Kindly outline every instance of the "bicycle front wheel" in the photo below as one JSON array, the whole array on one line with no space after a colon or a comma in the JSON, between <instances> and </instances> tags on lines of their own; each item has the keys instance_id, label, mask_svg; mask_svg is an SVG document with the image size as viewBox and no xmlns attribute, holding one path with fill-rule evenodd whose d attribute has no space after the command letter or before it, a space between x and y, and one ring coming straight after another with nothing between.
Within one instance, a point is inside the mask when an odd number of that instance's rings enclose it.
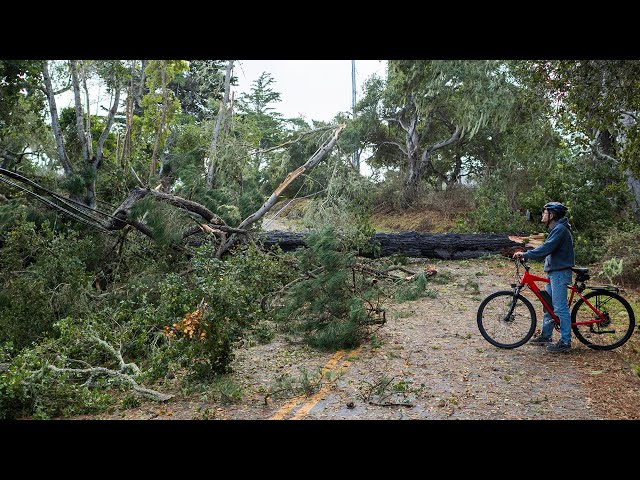
<instances>
[{"instance_id":1,"label":"bicycle front wheel","mask_svg":"<svg viewBox=\"0 0 640 480\"><path fill-rule=\"evenodd\" d=\"M614 292L603 290L595 290L588 293L583 297L606 318L603 322L578 325L573 325L572 329L577 339L589 347L598 350L611 350L624 344L632 336L635 325L635 317L632 308L624 298ZM586 304L584 300L580 298L572 309L571 317L572 323L593 321L600 317Z\"/></svg>"},{"instance_id":2,"label":"bicycle front wheel","mask_svg":"<svg viewBox=\"0 0 640 480\"><path fill-rule=\"evenodd\" d=\"M488 342L497 347L508 349L519 347L528 341L534 333L536 325L536 313L530 301L520 294L514 296L514 291L499 291L490 295L480 304L477 314L477 323L481 334Z\"/></svg>"}]
</instances>

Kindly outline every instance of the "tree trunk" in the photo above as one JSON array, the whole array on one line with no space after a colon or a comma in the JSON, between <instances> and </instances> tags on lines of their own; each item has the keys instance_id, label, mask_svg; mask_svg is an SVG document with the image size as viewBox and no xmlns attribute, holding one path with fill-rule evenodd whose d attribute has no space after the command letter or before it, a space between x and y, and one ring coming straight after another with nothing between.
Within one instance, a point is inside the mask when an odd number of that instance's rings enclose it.
<instances>
[{"instance_id":1,"label":"tree trunk","mask_svg":"<svg viewBox=\"0 0 640 480\"><path fill-rule=\"evenodd\" d=\"M229 99L229 94L231 73L234 60L229 60L227 65L225 77L225 90L223 99L220 105L214 128L209 154L209 163L206 180L208 188L212 189L214 185L214 175L216 167L216 154L218 138L222 119L224 118L226 106Z\"/></svg>"},{"instance_id":2,"label":"tree trunk","mask_svg":"<svg viewBox=\"0 0 640 480\"><path fill-rule=\"evenodd\" d=\"M401 255L409 257L418 257L444 259L462 259L477 258L488 255L501 254L511 256L514 251L525 248L524 244L511 240L507 234L429 234L413 232L396 232L392 233L375 233L372 240L380 243L380 256ZM258 238L268 247L278 244L283 251L290 251L304 246L308 234L302 233L275 231L270 231L259 234ZM367 258L372 254L365 254Z\"/></svg>"},{"instance_id":3,"label":"tree trunk","mask_svg":"<svg viewBox=\"0 0 640 480\"><path fill-rule=\"evenodd\" d=\"M93 157L92 132L91 134L91 117L90 106L89 93L87 83L87 75L85 62L83 62L82 70L83 82L83 86L85 94L87 119L86 117L86 126L85 130L86 134L88 151L88 156L89 158Z\"/></svg>"},{"instance_id":4,"label":"tree trunk","mask_svg":"<svg viewBox=\"0 0 640 480\"><path fill-rule=\"evenodd\" d=\"M76 122L77 136L81 145L83 163L88 163L89 161L87 142L87 137L85 133L85 124L83 112L83 108L80 95L80 84L78 76L78 66L76 60L70 60L70 66L74 97L74 102L76 118ZM88 111L86 115L90 115Z\"/></svg>"},{"instance_id":5,"label":"tree trunk","mask_svg":"<svg viewBox=\"0 0 640 480\"><path fill-rule=\"evenodd\" d=\"M65 175L68 177L73 174L73 169L66 155L64 147L63 137L60 125L54 93L48 69L48 61L43 61L43 77L45 85L46 94L48 98L49 108L51 119L51 125L54 135L56 141L56 145L60 161L62 165Z\"/></svg>"},{"instance_id":6,"label":"tree trunk","mask_svg":"<svg viewBox=\"0 0 640 480\"><path fill-rule=\"evenodd\" d=\"M403 203L406 207L411 204L417 194L419 183L424 175L431 165L431 156L435 151L459 141L462 136L463 130L459 127L455 127L440 114L439 118L450 128L451 136L426 148L420 153L420 144L429 132L431 128L432 121L436 114L434 110L427 112L422 132L418 132L419 118L415 105L411 99L401 111L396 120L405 132L406 153L408 166L403 195Z\"/></svg>"},{"instance_id":7,"label":"tree trunk","mask_svg":"<svg viewBox=\"0 0 640 480\"><path fill-rule=\"evenodd\" d=\"M234 104L234 100L235 92L231 92L231 97L229 103L229 107L226 114L224 121L223 130L223 135L226 136L228 135L231 126Z\"/></svg>"},{"instance_id":8,"label":"tree trunk","mask_svg":"<svg viewBox=\"0 0 640 480\"><path fill-rule=\"evenodd\" d=\"M628 187L633 196L631 203L632 210L634 214L635 220L640 224L640 180L636 179L633 175L630 170L626 169L624 173Z\"/></svg>"},{"instance_id":9,"label":"tree trunk","mask_svg":"<svg viewBox=\"0 0 640 480\"><path fill-rule=\"evenodd\" d=\"M145 69L147 64L147 60L141 60L141 72L140 83L138 87L137 91L135 95L135 105L138 109L142 109L142 99L144 95L145 89L146 72Z\"/></svg>"},{"instance_id":10,"label":"tree trunk","mask_svg":"<svg viewBox=\"0 0 640 480\"><path fill-rule=\"evenodd\" d=\"M164 129L164 125L168 108L167 102L168 90L166 83L166 61L163 61L161 74L162 82L162 90L163 94L162 101L162 110L154 145L151 161L150 174L149 178L151 179L155 174L157 169L158 155L158 151L160 147L162 133Z\"/></svg>"},{"instance_id":11,"label":"tree trunk","mask_svg":"<svg viewBox=\"0 0 640 480\"><path fill-rule=\"evenodd\" d=\"M95 157L98 164L102 161L104 146L114 122L120 102L120 86L117 82L116 84L113 103L109 111L106 121L104 129L98 141L96 153Z\"/></svg>"},{"instance_id":12,"label":"tree trunk","mask_svg":"<svg viewBox=\"0 0 640 480\"><path fill-rule=\"evenodd\" d=\"M406 207L410 205L413 202L417 195L418 190L418 186L423 174L420 170L420 167L418 162L409 157L408 160L408 171L404 186L402 205Z\"/></svg>"},{"instance_id":13,"label":"tree trunk","mask_svg":"<svg viewBox=\"0 0 640 480\"><path fill-rule=\"evenodd\" d=\"M625 169L624 174L627 185L633 197L631 204L632 210L636 221L640 224L640 180L635 178L630 169ZM618 140L624 145L626 138L626 130L636 122L635 118L627 114L623 114L622 119L623 126L625 127Z\"/></svg>"},{"instance_id":14,"label":"tree trunk","mask_svg":"<svg viewBox=\"0 0 640 480\"><path fill-rule=\"evenodd\" d=\"M135 66L135 62L133 62L131 68L131 79L129 83L127 98L126 124L121 154L121 166L124 171L128 171L128 167L131 155L131 140L133 120L135 96L134 89L134 79L133 70Z\"/></svg>"}]
</instances>

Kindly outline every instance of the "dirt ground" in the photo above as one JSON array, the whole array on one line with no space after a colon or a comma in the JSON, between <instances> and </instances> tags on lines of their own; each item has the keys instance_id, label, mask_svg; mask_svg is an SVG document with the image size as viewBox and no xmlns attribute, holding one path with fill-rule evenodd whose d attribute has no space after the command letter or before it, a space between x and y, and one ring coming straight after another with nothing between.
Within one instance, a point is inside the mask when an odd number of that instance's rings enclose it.
<instances>
[{"instance_id":1,"label":"dirt ground","mask_svg":"<svg viewBox=\"0 0 640 480\"><path fill-rule=\"evenodd\" d=\"M165 403L146 402L137 407L88 418L98 419L261 420L273 419L338 420L442 420L555 419L588 420L640 420L640 378L636 372L640 361L640 335L638 327L628 343L614 351L594 351L573 339L573 349L568 353L554 354L546 352L544 347L529 345L510 350L497 349L482 338L476 324L476 312L481 301L491 292L508 288L516 271L509 259L493 258L461 261L427 261L439 271L427 287L433 295L416 300L387 306L387 323L359 348L340 352L319 352L301 344L292 344L278 337L268 344L247 344L237 349L229 384L235 387L225 401L209 392L181 396L172 380L154 388L177 396ZM296 391L285 387L287 378L295 385L307 385L308 393L295 396ZM638 291L622 290L622 295L637 302L640 296ZM426 262L410 266L419 270ZM538 322L542 317L541 308L537 308Z\"/></svg>"}]
</instances>

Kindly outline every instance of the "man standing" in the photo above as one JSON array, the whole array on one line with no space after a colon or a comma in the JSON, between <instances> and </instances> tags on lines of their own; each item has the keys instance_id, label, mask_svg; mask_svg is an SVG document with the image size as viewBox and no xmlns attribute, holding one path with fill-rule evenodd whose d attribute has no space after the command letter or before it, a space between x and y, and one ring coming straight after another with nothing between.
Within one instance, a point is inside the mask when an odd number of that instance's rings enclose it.
<instances>
[{"instance_id":1,"label":"man standing","mask_svg":"<svg viewBox=\"0 0 640 480\"><path fill-rule=\"evenodd\" d=\"M536 248L527 252L515 252L513 258L531 259L538 260L544 258L544 269L550 282L546 286L546 291L551 295L554 312L560 321L560 340L556 343L552 344L552 334L555 322L549 313L545 309L541 334L529 343L541 345L547 344L547 352L568 352L571 347L571 321L567 297L567 287L572 281L572 268L575 264L573 241L570 225L566 217L567 207L559 202L550 202L545 205L541 220L546 226L549 231L548 237L543 244Z\"/></svg>"}]
</instances>

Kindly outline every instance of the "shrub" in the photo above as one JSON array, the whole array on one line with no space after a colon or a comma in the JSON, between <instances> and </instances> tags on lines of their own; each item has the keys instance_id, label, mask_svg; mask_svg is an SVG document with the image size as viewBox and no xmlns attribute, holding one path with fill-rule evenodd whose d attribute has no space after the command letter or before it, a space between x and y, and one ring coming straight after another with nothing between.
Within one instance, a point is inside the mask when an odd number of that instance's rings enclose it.
<instances>
[{"instance_id":1,"label":"shrub","mask_svg":"<svg viewBox=\"0 0 640 480\"><path fill-rule=\"evenodd\" d=\"M66 233L54 232L46 221L38 230L33 222L21 221L7 235L4 247L0 251L0 342L12 342L18 351L46 335L53 333L51 328L54 322L70 314L81 315L89 311L89 303L86 296L91 287L92 274L86 270L86 263L91 256L94 245L89 237L80 238L78 233L70 230Z\"/></svg>"},{"instance_id":2,"label":"shrub","mask_svg":"<svg viewBox=\"0 0 640 480\"><path fill-rule=\"evenodd\" d=\"M638 251L638 242L640 238L640 225L633 223L626 223L607 232L606 238L603 245L604 253L602 257L602 266L604 272L606 263L615 261L620 262L622 268L617 271L611 271L611 280L615 280L624 284L632 286L640 286L640 251Z\"/></svg>"},{"instance_id":3,"label":"shrub","mask_svg":"<svg viewBox=\"0 0 640 480\"><path fill-rule=\"evenodd\" d=\"M475 203L475 208L467 213L456 218L457 230L463 232L486 233L533 233L539 226L527 222L525 216L517 211L512 211L507 200L506 196L503 192L492 187L479 187L474 191Z\"/></svg>"}]
</instances>

